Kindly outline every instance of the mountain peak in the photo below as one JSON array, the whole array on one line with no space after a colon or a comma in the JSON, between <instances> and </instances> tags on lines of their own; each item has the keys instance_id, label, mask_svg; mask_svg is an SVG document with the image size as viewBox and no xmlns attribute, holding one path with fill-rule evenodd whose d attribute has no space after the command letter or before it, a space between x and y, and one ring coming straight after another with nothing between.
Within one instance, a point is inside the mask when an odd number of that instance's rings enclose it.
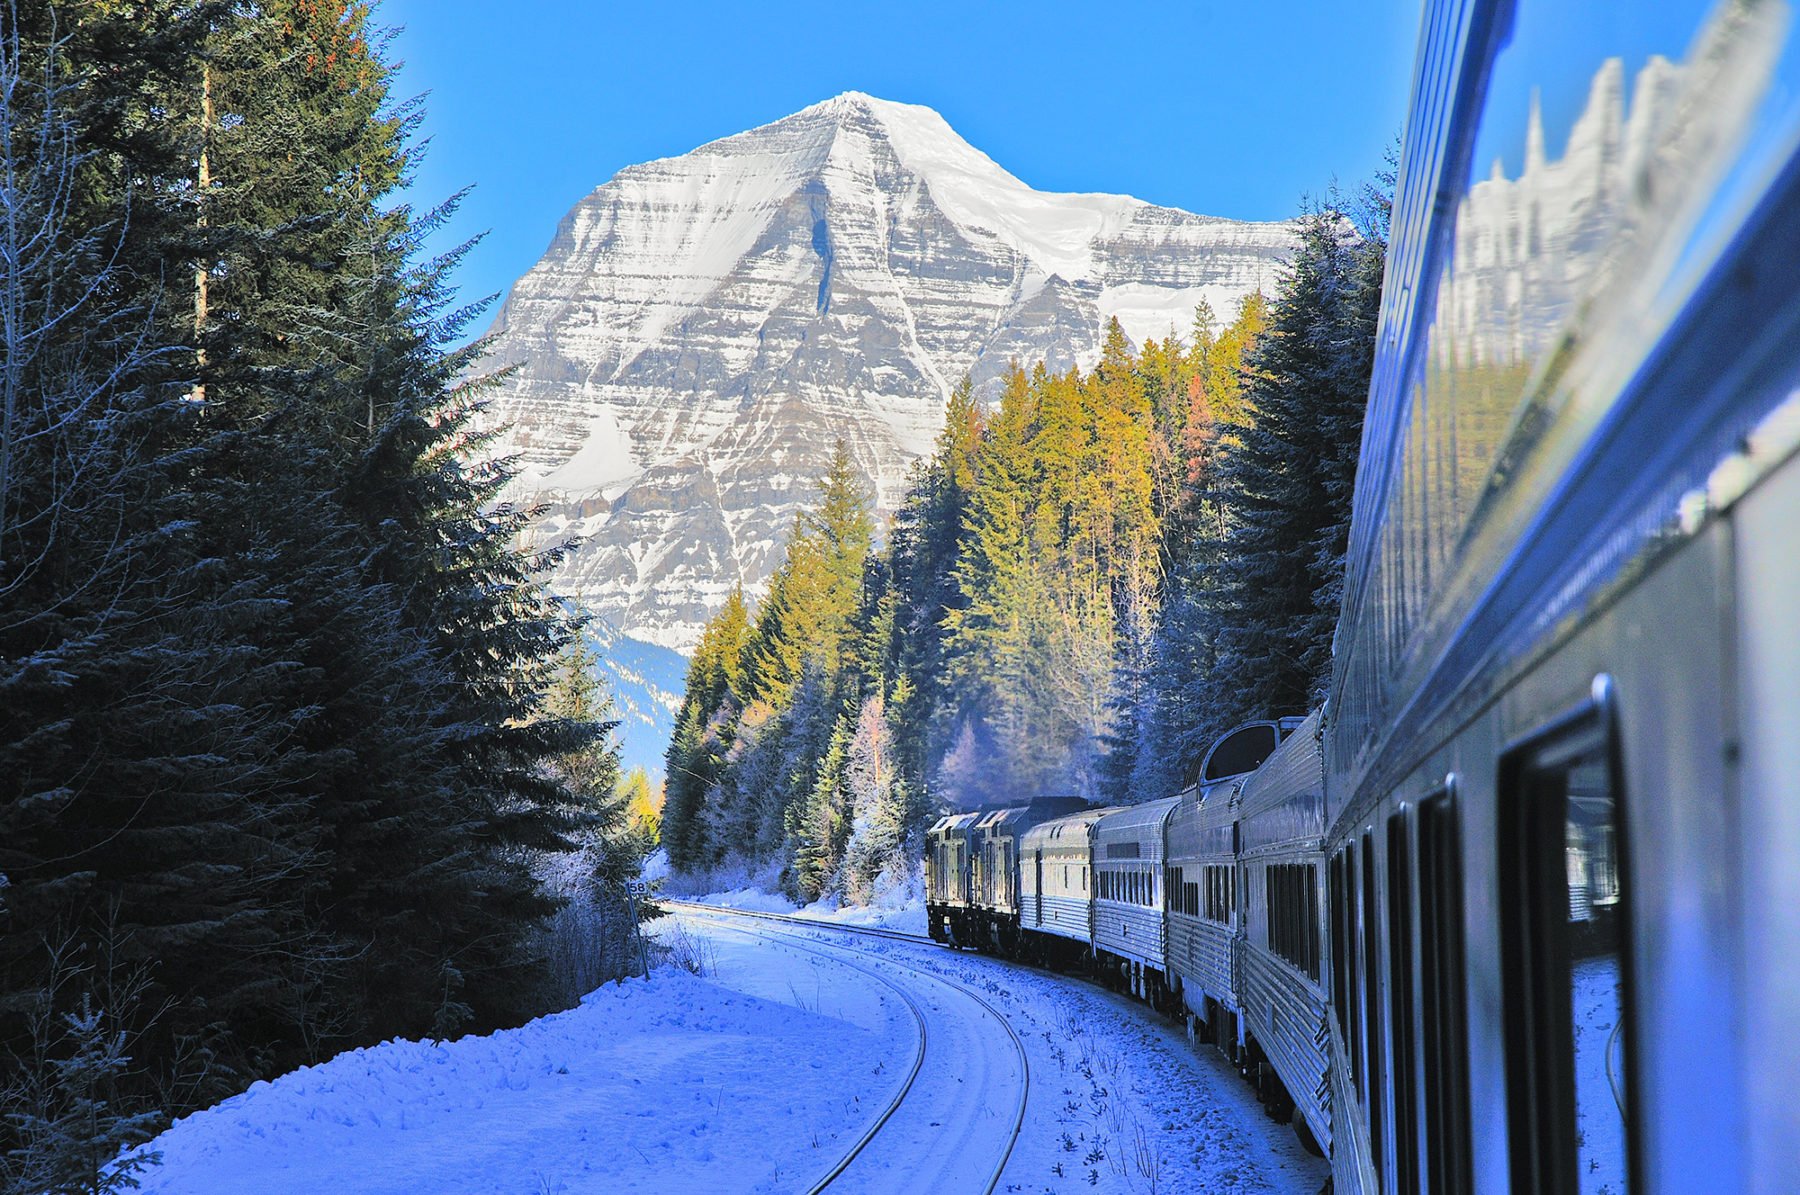
<instances>
[{"instance_id":1,"label":"mountain peak","mask_svg":"<svg viewBox=\"0 0 1800 1195\"><path fill-rule=\"evenodd\" d=\"M1109 318L1137 340L1188 331L1201 299L1226 320L1246 293L1270 286L1295 237L1291 226L1212 219L1118 195L1041 193L1007 172L929 108L849 91L757 128L621 171L567 214L546 256L513 287L494 327L492 367L515 365L488 410L507 430L496 450L519 458L518 497L548 508L536 531L545 544L580 538L552 583L639 639L689 649L706 619L740 583L754 597L779 561L784 536L840 438L849 444L880 510L897 507L911 463L933 443L951 387L966 374L984 396L996 392L1011 362L1043 362L1056 371L1094 362Z\"/></svg>"}]
</instances>

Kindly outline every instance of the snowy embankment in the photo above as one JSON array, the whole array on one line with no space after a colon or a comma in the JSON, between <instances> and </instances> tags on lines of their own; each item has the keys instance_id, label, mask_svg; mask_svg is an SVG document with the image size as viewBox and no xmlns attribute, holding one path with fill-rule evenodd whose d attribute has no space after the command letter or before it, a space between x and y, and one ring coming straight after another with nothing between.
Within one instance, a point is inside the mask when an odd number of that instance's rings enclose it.
<instances>
[{"instance_id":1,"label":"snowy embankment","mask_svg":"<svg viewBox=\"0 0 1800 1195\"><path fill-rule=\"evenodd\" d=\"M1015 1027L1029 1056L1031 1098L1000 1190L1025 1192L1316 1191L1325 1169L1261 1114L1247 1087L1211 1052L1195 1053L1177 1030L1139 1006L1080 982L927 946L805 928L800 931L708 916L659 920L656 930L704 965L705 979L672 968L594 992L579 1007L509 1031L447 1043L393 1041L298 1071L180 1121L153 1143L164 1163L146 1176L145 1190L164 1193L477 1192L574 1195L636 1192L757 1193L805 1190L848 1148L895 1093L921 1041L896 985L936 1016L954 1015L936 976L978 991ZM934 1025L933 1048L967 1051L997 1032L984 1013L953 1033ZM959 1123L994 1123L1017 1096L999 1067L979 1099L996 1105ZM945 1059L955 1085L979 1077L972 1055ZM933 1094L953 1084L929 1065Z\"/></svg>"},{"instance_id":2,"label":"snowy embankment","mask_svg":"<svg viewBox=\"0 0 1800 1195\"><path fill-rule=\"evenodd\" d=\"M711 893L690 898L693 902L728 909L789 914L825 923L887 929L924 935L927 931L927 919L922 899L913 899L900 902L865 905L842 905L830 898L807 905L797 905L782 896L752 886L729 892Z\"/></svg>"},{"instance_id":3,"label":"snowy embankment","mask_svg":"<svg viewBox=\"0 0 1800 1195\"><path fill-rule=\"evenodd\" d=\"M873 992L836 990L835 979L746 943L705 941L698 948L717 978L703 979L673 968L596 990L578 1007L508 1031L449 1042L391 1041L300 1070L179 1121L153 1143L164 1163L148 1173L143 1189L165 1195L238 1192L274 1195L327 1192L518 1192L524 1195L631 1192L783 1192L807 1186L834 1139L857 1132L868 1118L863 1106L893 1084L887 1068L911 1047L898 1009Z\"/></svg>"},{"instance_id":4,"label":"snowy embankment","mask_svg":"<svg viewBox=\"0 0 1800 1195\"><path fill-rule=\"evenodd\" d=\"M809 904L798 904L777 892L777 871L770 866L758 870L742 867L722 869L695 876L672 873L665 853L659 850L646 862L642 874L660 893L687 901L728 909L787 914L830 923L925 934L927 929L922 873L916 865L900 877L884 877L867 904L844 903L834 895Z\"/></svg>"}]
</instances>

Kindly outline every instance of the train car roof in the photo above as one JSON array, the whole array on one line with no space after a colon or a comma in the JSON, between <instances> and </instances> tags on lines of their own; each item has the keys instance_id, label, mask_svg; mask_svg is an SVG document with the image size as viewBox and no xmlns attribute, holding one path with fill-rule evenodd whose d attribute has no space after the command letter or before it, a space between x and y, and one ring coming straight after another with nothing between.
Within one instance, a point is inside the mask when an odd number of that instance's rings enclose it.
<instances>
[{"instance_id":1,"label":"train car roof","mask_svg":"<svg viewBox=\"0 0 1800 1195\"><path fill-rule=\"evenodd\" d=\"M972 812L947 813L934 822L928 831L928 835L935 835L956 830L967 831L973 828L981 816L981 811L970 811Z\"/></svg>"},{"instance_id":2,"label":"train car roof","mask_svg":"<svg viewBox=\"0 0 1800 1195\"><path fill-rule=\"evenodd\" d=\"M1324 763L1321 740L1322 711L1315 711L1282 743L1268 760L1244 782L1240 803L1240 816L1244 824L1244 849L1319 839L1324 829Z\"/></svg>"},{"instance_id":3,"label":"train car roof","mask_svg":"<svg viewBox=\"0 0 1800 1195\"><path fill-rule=\"evenodd\" d=\"M1088 807L1087 801L1075 796L1045 796L1032 799L1026 803L982 812L975 827L978 831L1013 830L1067 814L1085 811Z\"/></svg>"},{"instance_id":4,"label":"train car roof","mask_svg":"<svg viewBox=\"0 0 1800 1195\"><path fill-rule=\"evenodd\" d=\"M1180 802L1180 797L1169 797L1137 805L1124 807L1108 812L1100 819L1096 832L1097 837L1136 835L1146 829L1161 826Z\"/></svg>"},{"instance_id":5,"label":"train car roof","mask_svg":"<svg viewBox=\"0 0 1800 1195\"><path fill-rule=\"evenodd\" d=\"M1040 823L1026 832L1021 841L1025 844L1050 842L1072 837L1078 837L1084 840L1091 834L1092 828L1100 819L1117 811L1117 807L1105 807L1086 810Z\"/></svg>"}]
</instances>

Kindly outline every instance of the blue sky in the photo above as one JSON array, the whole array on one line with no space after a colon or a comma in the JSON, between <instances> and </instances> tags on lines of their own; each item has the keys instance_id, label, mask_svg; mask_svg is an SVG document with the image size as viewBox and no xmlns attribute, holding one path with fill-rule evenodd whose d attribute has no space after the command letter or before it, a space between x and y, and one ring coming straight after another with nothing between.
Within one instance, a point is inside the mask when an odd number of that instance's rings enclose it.
<instances>
[{"instance_id":1,"label":"blue sky","mask_svg":"<svg viewBox=\"0 0 1800 1195\"><path fill-rule=\"evenodd\" d=\"M431 141L411 198L422 207L469 185L475 186L449 236L488 234L457 275L465 299L503 290L540 256L564 212L621 168L766 123L847 89L935 107L963 137L1022 180L1040 189L1120 192L1206 214L1262 220L1292 215L1305 194L1369 177L1403 124L1421 10L1405 0L1171 0L1163 4L911 0L905 3L653 0L380 0L376 19L400 27L389 53L404 63L398 94L428 93L424 133Z\"/></svg>"}]
</instances>

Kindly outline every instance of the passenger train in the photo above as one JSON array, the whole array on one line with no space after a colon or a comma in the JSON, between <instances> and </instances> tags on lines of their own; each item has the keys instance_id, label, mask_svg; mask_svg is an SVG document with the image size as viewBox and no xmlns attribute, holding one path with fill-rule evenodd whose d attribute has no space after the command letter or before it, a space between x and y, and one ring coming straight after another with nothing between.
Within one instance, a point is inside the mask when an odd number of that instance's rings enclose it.
<instances>
[{"instance_id":1,"label":"passenger train","mask_svg":"<svg viewBox=\"0 0 1800 1195\"><path fill-rule=\"evenodd\" d=\"M1226 1050L1329 1162L1340 1193L1800 1191L1800 41L1789 0L1427 1L1406 130L1329 697L1318 711L1244 726L1219 740L1185 791L1106 811L1062 800L943 818L927 838L928 905L934 937L1052 963L1092 966Z\"/></svg>"}]
</instances>

